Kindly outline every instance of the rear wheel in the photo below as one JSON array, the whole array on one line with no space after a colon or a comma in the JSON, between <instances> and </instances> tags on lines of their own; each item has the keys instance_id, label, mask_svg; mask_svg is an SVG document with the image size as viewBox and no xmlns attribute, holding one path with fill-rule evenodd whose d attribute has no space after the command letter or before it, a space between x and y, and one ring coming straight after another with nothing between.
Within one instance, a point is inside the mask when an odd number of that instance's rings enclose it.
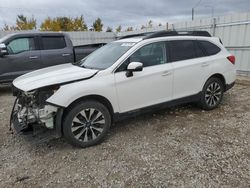
<instances>
[{"instance_id":1,"label":"rear wheel","mask_svg":"<svg viewBox=\"0 0 250 188\"><path fill-rule=\"evenodd\" d=\"M94 145L100 143L103 139L107 133L110 127L111 123L111 116L109 110L102 104L96 101L84 101L79 104L75 105L66 115L63 125L63 130L66 140L70 143L75 146L82 147L86 147Z\"/></svg>"},{"instance_id":2,"label":"rear wheel","mask_svg":"<svg viewBox=\"0 0 250 188\"><path fill-rule=\"evenodd\" d=\"M201 107L206 110L211 110L216 108L220 104L223 97L224 89L224 88L223 84L221 80L217 78L210 78L206 83L204 86L201 97L200 102Z\"/></svg>"}]
</instances>

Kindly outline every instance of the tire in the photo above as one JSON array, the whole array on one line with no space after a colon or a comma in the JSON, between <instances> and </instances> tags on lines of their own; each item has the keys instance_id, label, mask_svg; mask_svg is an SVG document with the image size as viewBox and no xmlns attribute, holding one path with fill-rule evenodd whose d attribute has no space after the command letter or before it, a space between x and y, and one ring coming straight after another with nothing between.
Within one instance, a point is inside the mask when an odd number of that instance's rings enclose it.
<instances>
[{"instance_id":1,"label":"tire","mask_svg":"<svg viewBox=\"0 0 250 188\"><path fill-rule=\"evenodd\" d=\"M218 107L220 104L222 100L224 91L224 86L222 82L219 78L212 77L206 82L203 88L200 101L200 105L202 109L207 110L212 110Z\"/></svg>"},{"instance_id":2,"label":"tire","mask_svg":"<svg viewBox=\"0 0 250 188\"><path fill-rule=\"evenodd\" d=\"M69 143L75 146L84 148L95 145L101 142L107 134L111 124L111 115L108 109L102 104L96 101L84 101L77 104L72 107L65 116L63 124L63 130L64 136Z\"/></svg>"}]
</instances>

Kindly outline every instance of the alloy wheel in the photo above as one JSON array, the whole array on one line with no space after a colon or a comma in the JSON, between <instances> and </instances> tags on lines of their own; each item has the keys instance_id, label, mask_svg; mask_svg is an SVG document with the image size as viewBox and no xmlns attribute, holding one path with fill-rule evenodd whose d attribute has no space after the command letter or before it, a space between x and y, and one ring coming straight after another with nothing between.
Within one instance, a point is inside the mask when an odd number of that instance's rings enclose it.
<instances>
[{"instance_id":1,"label":"alloy wheel","mask_svg":"<svg viewBox=\"0 0 250 188\"><path fill-rule=\"evenodd\" d=\"M208 106L209 105L211 107L215 106L220 102L222 95L222 89L220 85L216 82L212 82L207 88L205 94L205 100Z\"/></svg>"},{"instance_id":2,"label":"alloy wheel","mask_svg":"<svg viewBox=\"0 0 250 188\"><path fill-rule=\"evenodd\" d=\"M76 139L82 142L87 142L95 140L99 135L103 132L105 124L105 120L104 116L102 112L96 109L92 108L87 108L89 109L85 109L79 112L73 119L71 127L71 130L73 134Z\"/></svg>"}]
</instances>

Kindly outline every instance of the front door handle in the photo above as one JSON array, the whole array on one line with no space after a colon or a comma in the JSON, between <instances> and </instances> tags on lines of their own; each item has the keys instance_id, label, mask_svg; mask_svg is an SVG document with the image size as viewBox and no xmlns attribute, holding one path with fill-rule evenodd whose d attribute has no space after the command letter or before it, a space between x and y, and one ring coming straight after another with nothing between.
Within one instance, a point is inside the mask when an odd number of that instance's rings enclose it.
<instances>
[{"instance_id":1,"label":"front door handle","mask_svg":"<svg viewBox=\"0 0 250 188\"><path fill-rule=\"evenodd\" d=\"M66 53L62 54L63 57L70 56L70 54Z\"/></svg>"},{"instance_id":2,"label":"front door handle","mask_svg":"<svg viewBox=\"0 0 250 188\"><path fill-rule=\"evenodd\" d=\"M166 76L171 75L172 72L170 71L164 71L162 74L162 76Z\"/></svg>"},{"instance_id":3,"label":"front door handle","mask_svg":"<svg viewBox=\"0 0 250 188\"><path fill-rule=\"evenodd\" d=\"M38 56L31 56L28 58L33 59L38 59Z\"/></svg>"}]
</instances>

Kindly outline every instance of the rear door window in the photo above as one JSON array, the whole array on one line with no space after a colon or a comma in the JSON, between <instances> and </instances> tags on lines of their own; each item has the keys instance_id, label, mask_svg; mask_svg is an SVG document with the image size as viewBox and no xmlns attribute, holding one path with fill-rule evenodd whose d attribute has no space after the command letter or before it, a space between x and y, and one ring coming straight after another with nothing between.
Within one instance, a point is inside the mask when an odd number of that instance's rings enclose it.
<instances>
[{"instance_id":1,"label":"rear door window","mask_svg":"<svg viewBox=\"0 0 250 188\"><path fill-rule=\"evenodd\" d=\"M177 40L175 41L170 41L169 40L168 45L170 49L170 57L172 62L177 61L185 60L189 59L196 58L196 52L195 45L194 41L190 40Z\"/></svg>"},{"instance_id":2,"label":"rear door window","mask_svg":"<svg viewBox=\"0 0 250 188\"><path fill-rule=\"evenodd\" d=\"M57 37L51 36L45 36L47 37L42 37L42 41L43 49L46 50L61 49L65 48L66 47L66 43L64 37L65 36L55 36Z\"/></svg>"},{"instance_id":3,"label":"rear door window","mask_svg":"<svg viewBox=\"0 0 250 188\"><path fill-rule=\"evenodd\" d=\"M200 45L205 51L207 56L214 55L220 52L221 50L219 47L212 43L208 41L198 41L198 42Z\"/></svg>"},{"instance_id":4,"label":"rear door window","mask_svg":"<svg viewBox=\"0 0 250 188\"><path fill-rule=\"evenodd\" d=\"M205 51L204 50L201 46L201 44L200 46L196 40L195 42L195 46L196 56L199 57L205 57L206 55Z\"/></svg>"}]
</instances>

